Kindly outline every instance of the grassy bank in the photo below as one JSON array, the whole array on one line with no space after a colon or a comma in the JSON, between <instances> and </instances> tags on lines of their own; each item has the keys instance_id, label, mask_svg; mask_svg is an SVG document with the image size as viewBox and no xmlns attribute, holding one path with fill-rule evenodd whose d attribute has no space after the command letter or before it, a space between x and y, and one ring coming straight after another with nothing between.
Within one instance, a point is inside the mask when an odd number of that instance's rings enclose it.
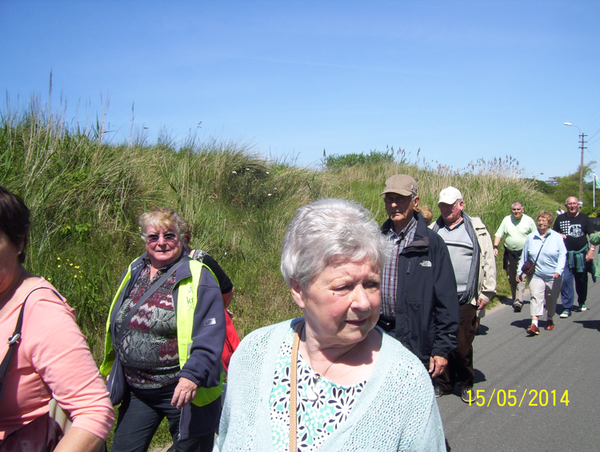
<instances>
[{"instance_id":1,"label":"grassy bank","mask_svg":"<svg viewBox=\"0 0 600 452\"><path fill-rule=\"evenodd\" d=\"M150 146L142 140L130 140L126 143L109 143L104 140L105 132L101 121L89 127L65 123L59 113L51 113L34 100L24 108L3 111L0 126L0 183L24 198L32 213L32 228L25 267L51 281L77 311L80 327L86 335L96 360L100 361L107 311L121 274L129 263L145 250L136 219L142 212L157 205L175 208L190 222L193 232L192 245L205 250L215 257L234 282L236 290L231 308L236 314L234 322L242 336L260 327L300 315L279 272L280 248L286 227L298 207L324 197L339 197L355 200L374 212L380 224L387 218L380 194L386 178L396 173L408 173L418 180L421 203L433 207L435 217L440 214L436 206L439 190L451 184L464 193L467 213L481 217L493 235L514 200L521 200L530 215L542 208L552 207L555 203L536 191L531 182L520 178L518 163L510 158L479 161L460 171L417 158L411 161L403 151L372 152L368 155L328 156L320 168L310 169L262 158L244 145L216 140L199 144L193 137L179 147L166 138ZM501 296L509 296L508 283L499 265L497 290ZM167 440L164 430L158 442Z\"/></svg>"}]
</instances>

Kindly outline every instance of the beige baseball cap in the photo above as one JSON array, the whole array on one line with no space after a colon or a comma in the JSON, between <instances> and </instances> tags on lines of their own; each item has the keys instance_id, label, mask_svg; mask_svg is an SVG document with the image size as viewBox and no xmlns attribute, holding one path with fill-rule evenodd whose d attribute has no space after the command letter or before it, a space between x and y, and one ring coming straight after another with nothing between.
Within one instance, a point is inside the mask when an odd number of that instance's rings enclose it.
<instances>
[{"instance_id":1,"label":"beige baseball cap","mask_svg":"<svg viewBox=\"0 0 600 452\"><path fill-rule=\"evenodd\" d=\"M386 180L385 188L381 195L389 193L393 193L398 194L404 196L417 195L417 184L415 180L410 176L401 174L392 176Z\"/></svg>"}]
</instances>

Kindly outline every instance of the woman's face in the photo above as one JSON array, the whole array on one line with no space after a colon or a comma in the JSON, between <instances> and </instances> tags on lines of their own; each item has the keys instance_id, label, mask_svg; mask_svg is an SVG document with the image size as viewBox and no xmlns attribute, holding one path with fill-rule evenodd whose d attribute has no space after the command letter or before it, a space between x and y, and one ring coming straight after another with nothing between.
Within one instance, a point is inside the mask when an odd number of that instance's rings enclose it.
<instances>
[{"instance_id":1,"label":"woman's face","mask_svg":"<svg viewBox=\"0 0 600 452\"><path fill-rule=\"evenodd\" d=\"M183 244L176 230L152 226L148 226L146 230L146 250L152 265L155 269L159 269L174 262L180 257L183 248Z\"/></svg>"},{"instance_id":2,"label":"woman's face","mask_svg":"<svg viewBox=\"0 0 600 452\"><path fill-rule=\"evenodd\" d=\"M4 292L11 287L15 277L18 276L19 272L20 264L18 260L19 251L19 247L15 246L4 232L0 230L0 293Z\"/></svg>"},{"instance_id":3,"label":"woman's face","mask_svg":"<svg viewBox=\"0 0 600 452\"><path fill-rule=\"evenodd\" d=\"M302 290L298 284L292 284L292 294L299 307L303 308L307 329L324 346L344 346L362 341L376 324L380 313L380 276L376 266L368 258L358 262L352 262L346 261L328 266L323 270L306 290Z\"/></svg>"},{"instance_id":4,"label":"woman's face","mask_svg":"<svg viewBox=\"0 0 600 452\"><path fill-rule=\"evenodd\" d=\"M544 216L539 216L537 219L538 230L541 232L545 233L549 228L549 219Z\"/></svg>"}]
</instances>

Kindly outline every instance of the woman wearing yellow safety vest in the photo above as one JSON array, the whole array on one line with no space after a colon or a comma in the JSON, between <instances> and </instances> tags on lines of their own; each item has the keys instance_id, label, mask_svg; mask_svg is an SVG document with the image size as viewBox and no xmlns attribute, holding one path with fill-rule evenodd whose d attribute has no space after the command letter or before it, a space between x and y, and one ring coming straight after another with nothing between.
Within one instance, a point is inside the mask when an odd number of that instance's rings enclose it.
<instances>
[{"instance_id":1,"label":"woman wearing yellow safety vest","mask_svg":"<svg viewBox=\"0 0 600 452\"><path fill-rule=\"evenodd\" d=\"M107 324L105 357L100 373L109 376L108 384L113 404L120 404L118 421L113 441L112 451L146 451L155 432L163 418L167 417L175 451L212 451L215 428L219 420L222 388L221 357L225 335L225 323L223 301L219 287L212 273L204 264L190 259L184 249L183 240L188 225L181 216L171 209L158 208L142 214L139 221L147 251L132 263L124 274L112 304Z\"/></svg>"}]
</instances>

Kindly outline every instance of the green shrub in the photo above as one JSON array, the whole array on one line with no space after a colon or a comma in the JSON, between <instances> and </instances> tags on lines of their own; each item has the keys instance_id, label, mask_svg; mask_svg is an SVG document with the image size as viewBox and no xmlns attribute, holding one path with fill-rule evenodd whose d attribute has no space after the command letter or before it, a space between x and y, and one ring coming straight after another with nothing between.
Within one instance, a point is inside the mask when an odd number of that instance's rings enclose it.
<instances>
[{"instance_id":1,"label":"green shrub","mask_svg":"<svg viewBox=\"0 0 600 452\"><path fill-rule=\"evenodd\" d=\"M324 165L327 170L333 171L352 166L382 163L385 162L390 163L394 163L394 155L393 148L384 153L373 150L372 149L368 155L361 153L353 153L341 155L335 154L324 157Z\"/></svg>"}]
</instances>

